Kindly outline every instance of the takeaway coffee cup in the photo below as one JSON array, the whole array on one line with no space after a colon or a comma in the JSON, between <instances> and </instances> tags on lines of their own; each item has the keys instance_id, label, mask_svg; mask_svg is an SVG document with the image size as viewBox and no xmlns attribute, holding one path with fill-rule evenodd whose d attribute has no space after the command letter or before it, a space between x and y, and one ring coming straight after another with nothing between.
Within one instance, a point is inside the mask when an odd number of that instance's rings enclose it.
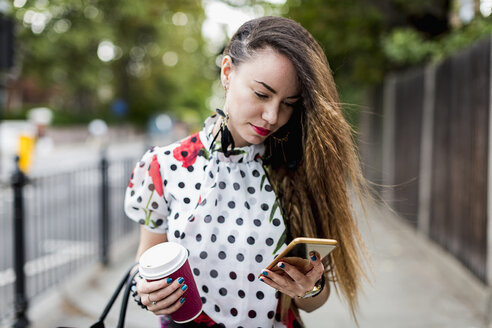
<instances>
[{"instance_id":1,"label":"takeaway coffee cup","mask_svg":"<svg viewBox=\"0 0 492 328\"><path fill-rule=\"evenodd\" d=\"M150 248L142 254L139 263L139 270L142 277L149 281L154 281L169 277L173 279L173 281L182 277L185 279L185 283L188 287L183 296L187 299L180 308L175 312L171 314L171 318L177 323L186 323L198 317L202 310L202 306L201 299L188 262L188 252L186 248L179 244L172 242L164 242Z\"/></svg>"}]
</instances>

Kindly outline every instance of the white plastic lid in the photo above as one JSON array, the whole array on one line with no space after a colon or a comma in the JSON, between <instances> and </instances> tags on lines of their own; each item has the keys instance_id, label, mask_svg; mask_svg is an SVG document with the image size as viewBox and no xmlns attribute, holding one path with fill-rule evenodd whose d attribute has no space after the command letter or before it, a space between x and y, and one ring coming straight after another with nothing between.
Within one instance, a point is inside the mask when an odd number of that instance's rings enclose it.
<instances>
[{"instance_id":1,"label":"white plastic lid","mask_svg":"<svg viewBox=\"0 0 492 328\"><path fill-rule=\"evenodd\" d=\"M186 262L188 253L185 247L179 244L172 242L164 242L150 248L142 254L139 263L139 270L142 277L149 280L156 280L168 276L177 270Z\"/></svg>"}]
</instances>

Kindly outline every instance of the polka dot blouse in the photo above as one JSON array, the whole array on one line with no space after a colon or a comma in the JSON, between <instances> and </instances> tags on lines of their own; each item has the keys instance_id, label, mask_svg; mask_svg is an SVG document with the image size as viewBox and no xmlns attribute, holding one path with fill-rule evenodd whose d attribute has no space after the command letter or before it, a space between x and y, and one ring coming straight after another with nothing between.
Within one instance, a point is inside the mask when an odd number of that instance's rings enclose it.
<instances>
[{"instance_id":1,"label":"polka dot blouse","mask_svg":"<svg viewBox=\"0 0 492 328\"><path fill-rule=\"evenodd\" d=\"M168 240L180 243L188 249L190 255L189 260L201 296L204 312L217 323L230 327L285 327L278 319L276 312L279 296L273 288L258 280L258 276L263 270L285 246L285 228L275 194L269 182L262 163L263 145L252 145L236 149L226 158L218 143L210 147L213 137L211 133L217 117L213 116L206 120L203 130L181 141L168 146L151 148L134 168L125 196L125 211L128 216L156 233L167 233Z\"/></svg>"}]
</instances>

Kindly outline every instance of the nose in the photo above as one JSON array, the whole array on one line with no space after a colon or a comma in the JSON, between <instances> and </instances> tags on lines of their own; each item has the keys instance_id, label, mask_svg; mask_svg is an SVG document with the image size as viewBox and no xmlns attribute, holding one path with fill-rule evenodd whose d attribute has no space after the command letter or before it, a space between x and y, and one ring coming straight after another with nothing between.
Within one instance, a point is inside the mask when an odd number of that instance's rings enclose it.
<instances>
[{"instance_id":1,"label":"nose","mask_svg":"<svg viewBox=\"0 0 492 328\"><path fill-rule=\"evenodd\" d=\"M278 116L279 106L278 104L271 103L266 105L265 106L265 107L262 114L262 118L272 126L276 124L278 120Z\"/></svg>"}]
</instances>

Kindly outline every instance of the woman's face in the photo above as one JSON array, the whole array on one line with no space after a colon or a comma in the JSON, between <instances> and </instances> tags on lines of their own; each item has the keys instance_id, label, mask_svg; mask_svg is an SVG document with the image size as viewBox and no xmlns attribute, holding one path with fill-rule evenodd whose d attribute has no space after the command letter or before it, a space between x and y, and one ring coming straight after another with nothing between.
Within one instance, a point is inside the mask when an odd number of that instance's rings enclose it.
<instances>
[{"instance_id":1,"label":"woman's face","mask_svg":"<svg viewBox=\"0 0 492 328\"><path fill-rule=\"evenodd\" d=\"M223 57L221 75L226 88L225 111L229 113L228 127L232 134L236 145L240 147L264 142L266 138L287 123L293 112L293 104L300 99L300 89L298 85L296 72L294 66L288 58L276 52L271 48L266 48L258 51L253 58L236 66L232 64L232 59L228 56Z\"/></svg>"}]
</instances>

